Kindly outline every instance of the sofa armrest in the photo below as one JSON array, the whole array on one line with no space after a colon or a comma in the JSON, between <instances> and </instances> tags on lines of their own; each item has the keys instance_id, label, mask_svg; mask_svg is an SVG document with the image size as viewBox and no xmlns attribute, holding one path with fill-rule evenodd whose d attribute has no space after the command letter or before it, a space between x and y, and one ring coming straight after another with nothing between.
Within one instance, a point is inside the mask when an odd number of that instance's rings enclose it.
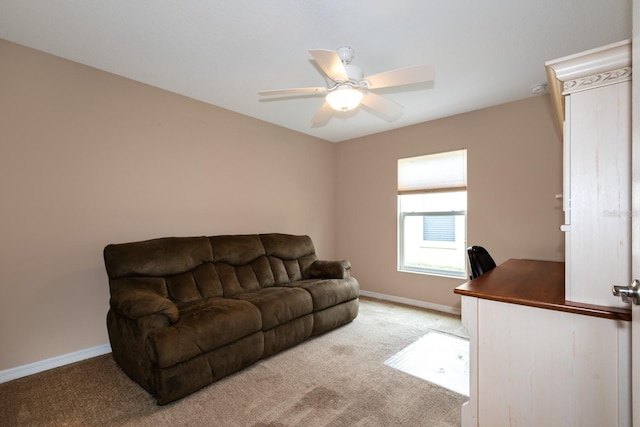
<instances>
[{"instance_id":1,"label":"sofa armrest","mask_svg":"<svg viewBox=\"0 0 640 427\"><path fill-rule=\"evenodd\" d=\"M350 278L351 263L347 260L338 260L332 261L320 260L316 260L310 265L309 272L310 278L344 279Z\"/></svg>"},{"instance_id":2,"label":"sofa armrest","mask_svg":"<svg viewBox=\"0 0 640 427\"><path fill-rule=\"evenodd\" d=\"M179 311L175 303L168 298L166 294L166 287L163 279L143 278L123 278L111 281L111 292L110 305L112 309L121 315L134 320L153 314L158 314L165 315L173 324L179 319Z\"/></svg>"}]
</instances>

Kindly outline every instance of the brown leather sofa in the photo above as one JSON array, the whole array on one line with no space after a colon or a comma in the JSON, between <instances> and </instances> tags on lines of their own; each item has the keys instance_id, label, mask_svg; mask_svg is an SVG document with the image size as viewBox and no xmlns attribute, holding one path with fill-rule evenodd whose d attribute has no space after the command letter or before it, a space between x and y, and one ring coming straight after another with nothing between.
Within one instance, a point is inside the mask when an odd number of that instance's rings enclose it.
<instances>
[{"instance_id":1,"label":"brown leather sofa","mask_svg":"<svg viewBox=\"0 0 640 427\"><path fill-rule=\"evenodd\" d=\"M324 261L318 260L310 237L281 234L257 234L204 237L171 237L131 243L113 244L104 247L104 258L111 294L107 325L113 356L125 373L155 397L158 404L166 404L196 391L259 360L302 342L311 336L327 332L354 319L358 312L359 285L355 278L350 277L350 263L346 261Z\"/></svg>"}]
</instances>

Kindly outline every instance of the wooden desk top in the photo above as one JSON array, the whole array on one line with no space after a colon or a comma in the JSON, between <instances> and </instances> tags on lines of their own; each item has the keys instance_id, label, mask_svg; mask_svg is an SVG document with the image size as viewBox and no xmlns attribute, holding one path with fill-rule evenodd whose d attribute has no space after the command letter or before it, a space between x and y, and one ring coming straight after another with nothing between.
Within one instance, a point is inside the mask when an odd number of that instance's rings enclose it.
<instances>
[{"instance_id":1,"label":"wooden desk top","mask_svg":"<svg viewBox=\"0 0 640 427\"><path fill-rule=\"evenodd\" d=\"M485 299L573 313L598 317L631 321L631 310L626 308L608 307L565 301L565 274L563 262L558 262L516 259L510 259L492 270L477 278L469 281L453 290L457 294Z\"/></svg>"}]
</instances>

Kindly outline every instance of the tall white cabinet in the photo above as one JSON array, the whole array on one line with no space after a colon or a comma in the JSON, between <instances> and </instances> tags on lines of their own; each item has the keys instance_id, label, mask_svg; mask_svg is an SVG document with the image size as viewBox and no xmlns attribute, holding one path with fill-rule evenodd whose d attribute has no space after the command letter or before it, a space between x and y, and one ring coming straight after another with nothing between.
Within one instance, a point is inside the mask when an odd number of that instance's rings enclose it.
<instances>
[{"instance_id":1,"label":"tall white cabinet","mask_svg":"<svg viewBox=\"0 0 640 427\"><path fill-rule=\"evenodd\" d=\"M573 302L616 307L629 307L619 298L602 289L614 284L629 285L631 276L630 239L631 201L630 181L631 171L631 41L623 41L612 45L546 63L552 97L555 103L559 128L563 130L564 162L563 206L565 214L565 223L561 228L565 231L566 299Z\"/></svg>"},{"instance_id":2,"label":"tall white cabinet","mask_svg":"<svg viewBox=\"0 0 640 427\"><path fill-rule=\"evenodd\" d=\"M609 291L613 284L628 285L631 277L630 243L631 197L631 44L625 41L546 63L549 85L559 131L563 134L564 162L563 202L566 251L564 263L532 260L509 260L487 273L455 289L462 297L462 321L468 330L470 339L470 396L462 411L462 427L540 426L625 427L631 424L630 343L630 309Z\"/></svg>"}]
</instances>

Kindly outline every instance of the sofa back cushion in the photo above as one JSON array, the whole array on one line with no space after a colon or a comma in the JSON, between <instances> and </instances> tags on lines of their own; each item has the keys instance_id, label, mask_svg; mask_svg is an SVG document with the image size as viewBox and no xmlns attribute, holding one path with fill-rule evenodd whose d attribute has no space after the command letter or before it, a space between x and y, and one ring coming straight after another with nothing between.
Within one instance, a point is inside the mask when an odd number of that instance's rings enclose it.
<instances>
[{"instance_id":1,"label":"sofa back cushion","mask_svg":"<svg viewBox=\"0 0 640 427\"><path fill-rule=\"evenodd\" d=\"M276 285L284 285L294 281L300 280L308 277L309 266L317 259L311 237L304 235L303 236L274 233L269 234L261 234L260 238L262 242L269 260L269 264L273 273Z\"/></svg>"},{"instance_id":2,"label":"sofa back cushion","mask_svg":"<svg viewBox=\"0 0 640 427\"><path fill-rule=\"evenodd\" d=\"M224 235L210 237L216 271L220 279L225 297L230 297L240 293L273 286L275 282L272 271L259 235Z\"/></svg>"},{"instance_id":3,"label":"sofa back cushion","mask_svg":"<svg viewBox=\"0 0 640 427\"><path fill-rule=\"evenodd\" d=\"M209 262L199 266L192 270L181 274L166 277L166 286L170 299L179 304L199 300L206 298L223 296L223 289L218 275L213 264Z\"/></svg>"},{"instance_id":4,"label":"sofa back cushion","mask_svg":"<svg viewBox=\"0 0 640 427\"><path fill-rule=\"evenodd\" d=\"M309 267L317 259L312 241L309 236L299 236L273 233L257 235L226 235L207 237L169 237L138 242L107 245L104 250L105 263L108 275L112 280L123 277L165 277L168 296L176 303L187 303L205 298L222 296L231 297L238 294L276 285L284 285L309 277Z\"/></svg>"},{"instance_id":5,"label":"sofa back cushion","mask_svg":"<svg viewBox=\"0 0 640 427\"><path fill-rule=\"evenodd\" d=\"M104 250L104 257L106 269L110 279L128 276L149 276L160 277L180 274L190 271L203 264L214 261L208 237L168 237L138 242L107 245Z\"/></svg>"}]
</instances>

